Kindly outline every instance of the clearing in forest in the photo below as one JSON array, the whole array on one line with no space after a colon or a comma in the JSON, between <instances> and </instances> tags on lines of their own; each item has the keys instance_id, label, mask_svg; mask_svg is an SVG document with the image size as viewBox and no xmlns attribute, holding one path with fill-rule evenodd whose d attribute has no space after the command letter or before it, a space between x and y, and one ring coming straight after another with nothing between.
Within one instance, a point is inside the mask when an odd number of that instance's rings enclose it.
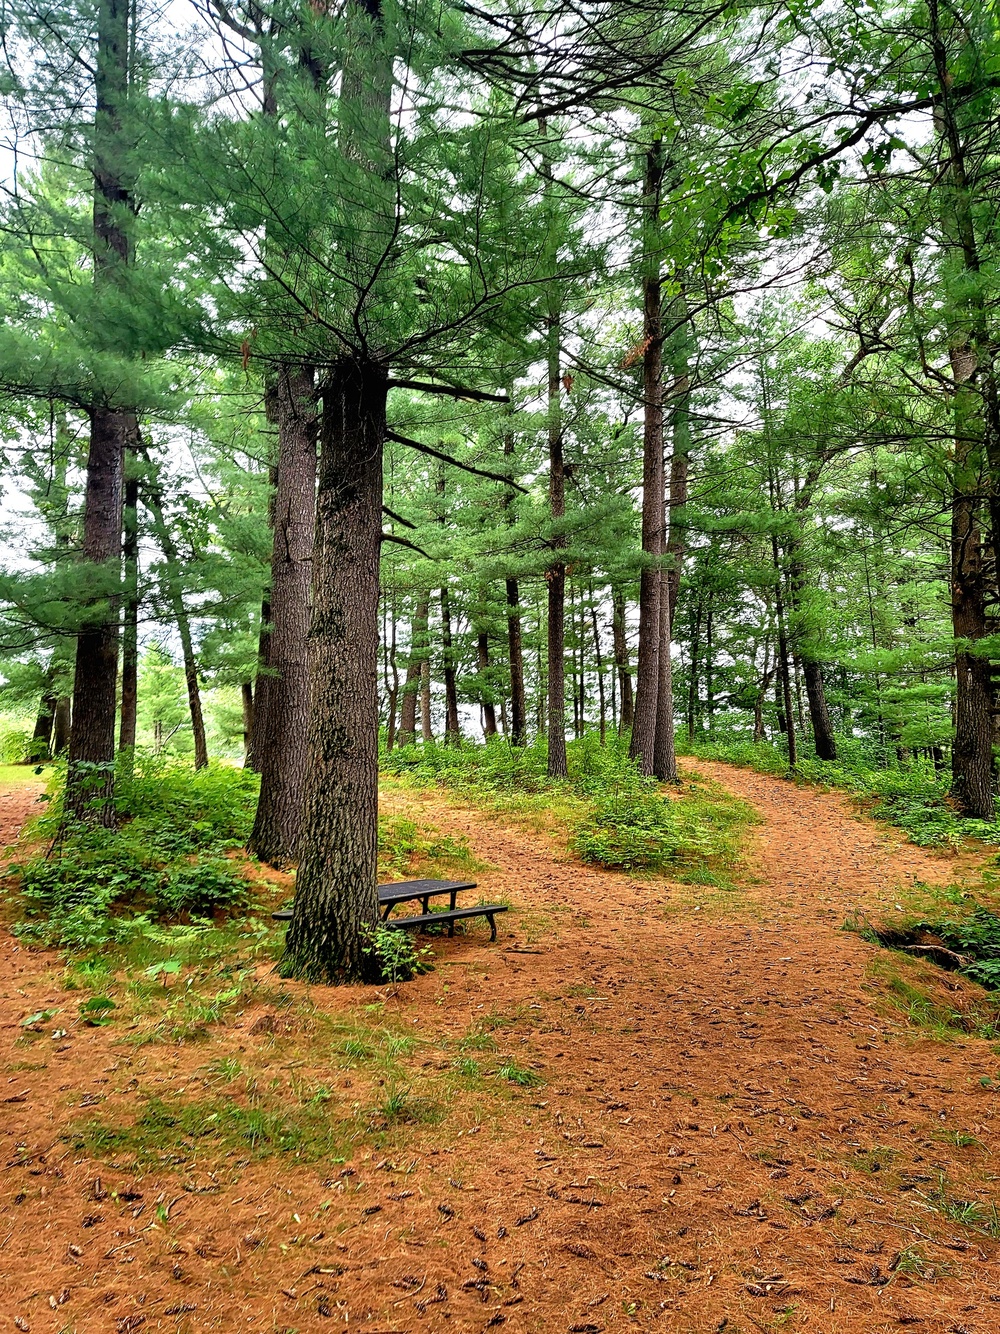
<instances>
[{"instance_id":1,"label":"clearing in forest","mask_svg":"<svg viewBox=\"0 0 1000 1334\"><path fill-rule=\"evenodd\" d=\"M879 949L841 926L854 913L874 915L980 874L976 856L920 851L856 814L846 798L718 764L686 762L685 773L718 782L759 812L736 884L687 884L585 868L567 851L565 833L473 808L443 794L389 785L385 807L470 845L482 895L512 903L494 947L485 927L434 942L435 970L400 988L321 989L280 982L267 965L223 979L213 1005L185 999L186 977L148 969L112 991L115 1012L88 1011L86 982L54 952L28 950L2 932L3 1188L0 1197L0 1312L19 1331L381 1331L691 1331L792 1330L858 1334L902 1328L987 1334L1000 1325L992 1151L999 1059L993 1038L965 1033L983 994L956 977ZM0 793L7 838L29 811L30 788Z\"/></svg>"}]
</instances>

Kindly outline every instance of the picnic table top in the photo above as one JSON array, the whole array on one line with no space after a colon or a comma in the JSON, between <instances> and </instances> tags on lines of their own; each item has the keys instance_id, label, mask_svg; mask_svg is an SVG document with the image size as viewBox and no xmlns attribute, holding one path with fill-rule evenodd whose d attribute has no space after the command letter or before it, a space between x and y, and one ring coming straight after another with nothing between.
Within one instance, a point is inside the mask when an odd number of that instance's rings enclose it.
<instances>
[{"instance_id":1,"label":"picnic table top","mask_svg":"<svg viewBox=\"0 0 1000 1334\"><path fill-rule=\"evenodd\" d=\"M427 879L380 884L378 888L379 901L383 903L402 901L422 896L476 888L478 883L470 881L455 881Z\"/></svg>"}]
</instances>

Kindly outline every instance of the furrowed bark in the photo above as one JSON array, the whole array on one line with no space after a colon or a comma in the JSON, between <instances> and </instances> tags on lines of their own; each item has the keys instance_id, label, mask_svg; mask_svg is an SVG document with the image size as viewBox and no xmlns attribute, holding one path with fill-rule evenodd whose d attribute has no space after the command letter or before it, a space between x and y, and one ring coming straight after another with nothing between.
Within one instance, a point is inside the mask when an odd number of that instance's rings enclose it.
<instances>
[{"instance_id":1,"label":"furrowed bark","mask_svg":"<svg viewBox=\"0 0 1000 1334\"><path fill-rule=\"evenodd\" d=\"M565 731L565 611L566 565L562 553L566 546L566 537L558 530L565 513L565 473L561 389L561 331L562 321L561 292L558 281L558 245L554 220L550 217L547 261L549 277L545 328L547 373L547 415L549 511L555 530L550 541L551 556L547 575L547 772L550 777L566 777L568 773ZM547 134L545 122L539 122L543 136Z\"/></svg>"},{"instance_id":2,"label":"furrowed bark","mask_svg":"<svg viewBox=\"0 0 1000 1334\"><path fill-rule=\"evenodd\" d=\"M648 776L654 773L658 707L661 685L660 665L662 565L665 490L662 385L662 286L658 253L653 242L663 177L662 144L656 143L647 153L644 185L645 221L643 296L643 388L644 422L642 534L644 561L640 576L639 639L635 705L630 754L637 762L640 772Z\"/></svg>"},{"instance_id":3,"label":"furrowed bark","mask_svg":"<svg viewBox=\"0 0 1000 1334\"><path fill-rule=\"evenodd\" d=\"M278 462L273 514L273 545L270 582L270 630L267 647L268 686L258 696L254 722L254 756L262 782L249 848L259 859L273 865L284 865L296 858L301 830L308 759L309 693L309 629L316 500L316 397L313 367L283 365L279 370L273 394L272 417L278 428Z\"/></svg>"},{"instance_id":4,"label":"furrowed bark","mask_svg":"<svg viewBox=\"0 0 1000 1334\"><path fill-rule=\"evenodd\" d=\"M377 685L379 574L382 500L382 456L386 426L387 377L383 366L355 357L336 366L322 392L321 440L313 585L309 775L294 906L280 970L282 975L327 983L380 980L377 962L365 950L365 934L377 921L378 706Z\"/></svg>"}]
</instances>

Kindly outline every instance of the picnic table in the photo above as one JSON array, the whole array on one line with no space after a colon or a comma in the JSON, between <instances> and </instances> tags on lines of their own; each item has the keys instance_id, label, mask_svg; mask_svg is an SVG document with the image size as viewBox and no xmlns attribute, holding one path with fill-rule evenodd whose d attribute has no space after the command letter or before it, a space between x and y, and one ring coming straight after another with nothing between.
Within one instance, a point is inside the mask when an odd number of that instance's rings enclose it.
<instances>
[{"instance_id":1,"label":"picnic table","mask_svg":"<svg viewBox=\"0 0 1000 1334\"><path fill-rule=\"evenodd\" d=\"M491 931L491 942L497 938L495 919L496 914L507 911L507 906L500 904L482 904L458 908L457 897L460 892L477 887L476 882L422 879L378 885L378 898L382 921L400 929L447 925L449 936L453 936L455 921L480 917L487 918ZM398 904L418 900L423 910L419 915L389 918L393 908ZM449 896L449 908L438 911L430 911L430 898L445 895ZM276 921L291 921L293 914L292 909L282 909L271 914Z\"/></svg>"}]
</instances>

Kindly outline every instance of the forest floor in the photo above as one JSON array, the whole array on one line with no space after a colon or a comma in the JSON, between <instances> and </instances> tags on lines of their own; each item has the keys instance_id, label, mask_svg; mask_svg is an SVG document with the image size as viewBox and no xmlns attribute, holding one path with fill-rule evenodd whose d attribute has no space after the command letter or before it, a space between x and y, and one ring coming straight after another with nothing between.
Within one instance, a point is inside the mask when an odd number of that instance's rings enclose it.
<instances>
[{"instance_id":1,"label":"forest floor","mask_svg":"<svg viewBox=\"0 0 1000 1334\"><path fill-rule=\"evenodd\" d=\"M530 1331L589 1334L638 1328L697 1334L807 1329L825 1334L878 1334L912 1325L923 1334L1000 1329L993 1149L1000 1048L945 1024L919 1025L918 994L942 1002L933 1015L974 1007L972 985L874 946L841 926L850 914L891 912L956 883L977 884L985 853L923 852L859 815L846 797L717 764L685 761L685 772L719 782L759 811L738 880L727 888L610 873L578 864L557 824L481 811L440 792L387 784L384 806L467 842L486 868L476 875L484 895L511 901L494 946L484 930L434 941L436 970L399 989L326 990L283 983L261 964L237 1008L220 1006L187 1041L120 1003L115 1023L86 1027L61 958L0 932L0 1331L235 1331ZM27 786L0 790L0 840L11 841L34 796ZM154 983L178 1006L184 976Z\"/></svg>"}]
</instances>

